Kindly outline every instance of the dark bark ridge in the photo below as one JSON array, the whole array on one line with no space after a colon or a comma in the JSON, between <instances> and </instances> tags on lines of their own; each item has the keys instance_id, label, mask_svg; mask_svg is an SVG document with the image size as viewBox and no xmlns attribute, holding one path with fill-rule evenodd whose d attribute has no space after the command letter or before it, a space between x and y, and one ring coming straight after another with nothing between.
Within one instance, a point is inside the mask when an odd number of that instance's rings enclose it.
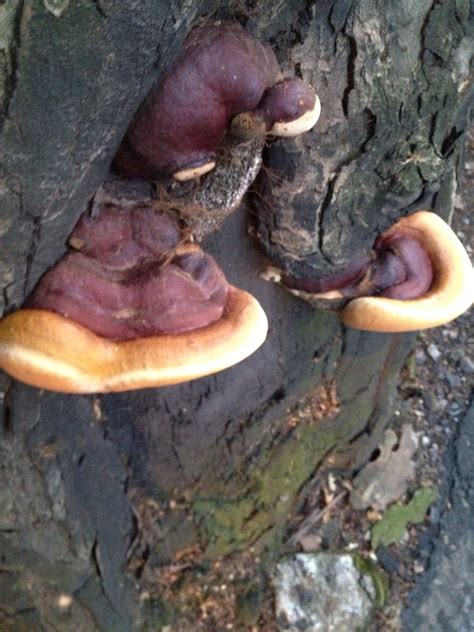
<instances>
[{"instance_id":1,"label":"dark bark ridge","mask_svg":"<svg viewBox=\"0 0 474 632\"><path fill-rule=\"evenodd\" d=\"M427 0L413 9L407 26L408 5L378 11L368 1L343 11L340 5L317 9L318 23L328 25L317 34L310 32L305 43L292 49L291 60L307 71L305 77L315 87L323 103L321 120L312 135L286 143L278 141L268 148L254 201L258 214L258 231L272 260L294 277L326 276L336 274L348 265L355 252L368 253L374 234L381 234L402 215L427 205L428 201L445 218L444 198L437 193L441 182L451 180L456 166L472 90L467 81L470 53L466 49L472 28L467 1L461 11L455 2L433 3ZM306 60L312 53L319 60L316 71Z\"/></svg>"}]
</instances>

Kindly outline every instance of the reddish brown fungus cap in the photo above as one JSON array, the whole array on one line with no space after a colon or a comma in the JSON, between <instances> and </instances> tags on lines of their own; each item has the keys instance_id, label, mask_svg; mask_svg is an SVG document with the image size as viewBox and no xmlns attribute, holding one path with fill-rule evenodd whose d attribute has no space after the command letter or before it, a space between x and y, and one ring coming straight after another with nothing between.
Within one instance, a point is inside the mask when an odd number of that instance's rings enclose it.
<instances>
[{"instance_id":1,"label":"reddish brown fungus cap","mask_svg":"<svg viewBox=\"0 0 474 632\"><path fill-rule=\"evenodd\" d=\"M273 51L253 38L238 24L207 21L191 31L175 64L160 82L152 89L132 122L116 157L114 165L124 175L142 177L168 176L173 174L180 180L192 178L213 168L218 147L231 120L236 114L255 109L260 101L264 91L280 79L280 71Z\"/></svg>"},{"instance_id":2,"label":"reddish brown fungus cap","mask_svg":"<svg viewBox=\"0 0 474 632\"><path fill-rule=\"evenodd\" d=\"M184 334L155 336L122 342L109 340L96 335L84 327L56 313L43 310L22 309L0 321L0 367L17 379L33 386L60 392L75 393L115 392L175 384L218 372L239 362L255 351L266 340L267 322L264 312L256 300L244 291L231 287L224 313L218 321L206 327Z\"/></svg>"},{"instance_id":3,"label":"reddish brown fungus cap","mask_svg":"<svg viewBox=\"0 0 474 632\"><path fill-rule=\"evenodd\" d=\"M307 132L316 124L321 112L320 100L311 87L298 78L289 78L281 81L270 88L264 96L258 109L265 114L265 118L270 122L269 133L281 137L293 137Z\"/></svg>"},{"instance_id":4,"label":"reddish brown fungus cap","mask_svg":"<svg viewBox=\"0 0 474 632\"><path fill-rule=\"evenodd\" d=\"M68 392L89 392L132 389L174 383L208 374L230 366L253 352L265 339L267 327L265 316L257 301L248 294L229 285L215 261L195 244L183 242L181 233L171 218L156 213L151 206L139 205L132 208L120 209L106 205L97 218L82 217L70 237L71 251L43 277L24 309L0 321L0 366L15 377L35 386Z\"/></svg>"},{"instance_id":5,"label":"reddish brown fungus cap","mask_svg":"<svg viewBox=\"0 0 474 632\"><path fill-rule=\"evenodd\" d=\"M315 124L319 116L320 104L312 89L299 79L283 79L275 55L270 47L255 40L239 24L208 20L191 31L176 62L166 75L154 86L131 123L114 161L115 168L125 176L151 178L171 175L181 182L204 174L213 169L222 139L232 120L241 113L250 113L256 118L263 118L268 132L280 136L292 136L305 132Z\"/></svg>"},{"instance_id":6,"label":"reddish brown fungus cap","mask_svg":"<svg viewBox=\"0 0 474 632\"><path fill-rule=\"evenodd\" d=\"M54 311L84 326L96 334L111 339L124 340L160 334L178 334L205 326L219 319L224 311L227 298L228 284L222 272L214 260L195 244L184 241L180 229L171 217L158 213L152 204L143 204L128 208L120 208L109 205L104 206L97 217L82 216L69 239L71 250L55 267L46 273L27 302L27 307Z\"/></svg>"},{"instance_id":7,"label":"reddish brown fungus cap","mask_svg":"<svg viewBox=\"0 0 474 632\"><path fill-rule=\"evenodd\" d=\"M403 300L379 296L362 297L351 300L342 311L341 320L348 326L369 331L390 332L402 332L434 327L451 321L467 310L472 304L474 297L474 276L471 262L462 244L449 226L435 213L427 211L420 211L397 222L384 236L402 233L417 241L422 247L430 259L433 269L433 280L428 290L420 297L409 300Z\"/></svg>"}]
</instances>

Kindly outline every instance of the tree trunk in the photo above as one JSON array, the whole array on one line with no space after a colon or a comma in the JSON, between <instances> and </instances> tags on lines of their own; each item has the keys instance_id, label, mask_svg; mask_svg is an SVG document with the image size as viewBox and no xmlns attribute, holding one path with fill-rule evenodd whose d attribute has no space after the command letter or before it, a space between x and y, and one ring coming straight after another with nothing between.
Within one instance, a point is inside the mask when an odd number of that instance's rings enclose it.
<instances>
[{"instance_id":1,"label":"tree trunk","mask_svg":"<svg viewBox=\"0 0 474 632\"><path fill-rule=\"evenodd\" d=\"M216 257L231 282L258 297L271 325L265 345L249 359L219 374L177 386L111 395L77 396L40 391L2 376L0 507L0 630L100 630L117 632L171 626L171 630L224 629L219 622L268 620L258 599L250 617L239 604L250 589L267 590L266 568L285 549L290 515L302 510L307 495L325 466L353 469L369 458L392 414L391 401L397 375L412 344L412 335L367 334L344 328L334 315L320 312L260 277L266 256L246 230L254 212L250 199L203 246ZM290 2L182 2L178 0L6 0L0 7L0 94L3 98L1 138L0 309L6 314L18 308L39 279L64 253L67 236L108 172L109 166L130 119L155 79L172 63L186 34L200 16L211 15L240 21L257 38L271 42L285 70L299 73L314 86L322 101L322 116L315 130L298 141L281 141L269 147L267 160L280 150L297 152L308 183L303 216L306 248L327 267L343 264L404 213L419 208L433 208L449 219L470 100L469 70L472 53L472 24L468 0L434 0ZM290 206L281 220L293 235L301 218ZM267 226L267 243L278 228ZM212 592L225 582L225 594Z\"/></svg>"}]
</instances>

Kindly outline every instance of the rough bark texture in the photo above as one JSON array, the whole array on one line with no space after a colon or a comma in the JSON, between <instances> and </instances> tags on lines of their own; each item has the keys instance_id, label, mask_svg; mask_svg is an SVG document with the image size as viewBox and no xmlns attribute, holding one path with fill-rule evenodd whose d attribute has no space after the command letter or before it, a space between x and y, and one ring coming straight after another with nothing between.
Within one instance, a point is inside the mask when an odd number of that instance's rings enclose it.
<instances>
[{"instance_id":1,"label":"rough bark texture","mask_svg":"<svg viewBox=\"0 0 474 632\"><path fill-rule=\"evenodd\" d=\"M315 478L325 458L338 467L354 468L368 458L391 415L390 396L412 337L346 331L334 316L320 313L259 277L265 257L247 233L248 206L244 206L203 244L218 260L231 282L257 295L270 319L269 340L252 358L218 375L175 387L96 397L68 396L38 391L2 377L0 504L0 626L2 630L105 630L157 629L169 621L177 629L192 629L176 620L196 621L201 612L185 589L223 556L254 548L262 556L256 572L264 574L266 565L283 549L288 515L302 505L307 483ZM302 198L267 225L267 239L274 256L308 255L311 266L327 270L344 262L408 209L432 206L449 217L469 103L472 27L467 0L287 2L198 2L151 0L7 0L0 8L0 90L3 118L1 132L0 309L6 313L18 308L41 276L64 252L67 235L107 174L112 157L133 114L152 83L173 60L186 33L200 16L216 14L241 21L253 34L272 43L284 68L300 73L315 86L324 108L317 129L298 141L281 141L269 148L269 157L296 152L305 172ZM332 402L320 419L289 424L287 415L308 392L312 403Z\"/></svg>"}]
</instances>

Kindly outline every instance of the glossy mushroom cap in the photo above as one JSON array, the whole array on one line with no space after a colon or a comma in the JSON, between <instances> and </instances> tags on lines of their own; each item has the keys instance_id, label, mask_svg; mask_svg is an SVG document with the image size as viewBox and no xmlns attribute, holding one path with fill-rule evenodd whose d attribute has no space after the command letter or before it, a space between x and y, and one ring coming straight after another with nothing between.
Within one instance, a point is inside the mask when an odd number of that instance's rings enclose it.
<instances>
[{"instance_id":1,"label":"glossy mushroom cap","mask_svg":"<svg viewBox=\"0 0 474 632\"><path fill-rule=\"evenodd\" d=\"M343 322L348 326L369 331L392 332L401 332L433 327L451 321L469 308L474 299L474 276L470 260L463 246L450 227L435 212L419 211L413 215L403 218L377 239L370 256L362 254L357 256L343 269L330 276L321 277L313 274L296 278L275 267L269 267L263 275L265 279L283 283L293 294L323 310L338 311Z\"/></svg>"},{"instance_id":2,"label":"glossy mushroom cap","mask_svg":"<svg viewBox=\"0 0 474 632\"><path fill-rule=\"evenodd\" d=\"M71 250L53 269L46 273L23 309L0 321L0 366L16 378L41 388L78 393L133 389L174 383L208 374L230 366L253 352L265 339L267 328L266 318L257 301L248 294L229 285L215 261L195 244L183 242L183 235L170 217L156 213L153 207L145 204L123 209L106 205L97 218L82 216L70 238Z\"/></svg>"},{"instance_id":3,"label":"glossy mushroom cap","mask_svg":"<svg viewBox=\"0 0 474 632\"><path fill-rule=\"evenodd\" d=\"M97 218L82 217L68 241L74 248L51 270L46 273L27 302L27 307L54 311L81 324L98 335L111 339L124 340L159 334L177 334L206 326L220 318L225 308L228 286L226 279L214 260L195 244L183 243L180 231L170 217L158 213L150 206L143 205L123 210L106 205Z\"/></svg>"},{"instance_id":4,"label":"glossy mushroom cap","mask_svg":"<svg viewBox=\"0 0 474 632\"><path fill-rule=\"evenodd\" d=\"M307 132L316 124L321 112L320 100L311 88L301 80L297 78L289 78L281 81L270 88L264 96L259 106L259 110L264 116L267 121L270 134L281 137L292 137Z\"/></svg>"},{"instance_id":5,"label":"glossy mushroom cap","mask_svg":"<svg viewBox=\"0 0 474 632\"><path fill-rule=\"evenodd\" d=\"M291 136L310 130L319 116L320 104L312 89L299 79L283 79L275 56L270 47L254 40L239 24L207 21L192 30L176 63L160 82L150 92L128 129L114 162L114 167L124 176L151 178L171 175L179 181L185 181L206 173L214 168L218 149L225 133L234 117L245 112L264 118L269 132L276 135Z\"/></svg>"},{"instance_id":6,"label":"glossy mushroom cap","mask_svg":"<svg viewBox=\"0 0 474 632\"><path fill-rule=\"evenodd\" d=\"M215 160L217 151L225 131L236 114L256 108L265 90L280 79L280 71L273 51L250 36L239 24L207 21L191 31L185 42L183 50L174 66L150 92L129 128L115 160L114 167L122 174L134 177L150 177L172 175L181 180L194 176L194 169L210 170Z\"/></svg>"},{"instance_id":7,"label":"glossy mushroom cap","mask_svg":"<svg viewBox=\"0 0 474 632\"><path fill-rule=\"evenodd\" d=\"M227 303L222 317L211 325L185 334L155 336L126 341L112 341L96 335L84 327L56 313L43 310L22 309L0 321L0 367L16 379L36 387L67 393L115 392L175 384L215 373L236 364L254 352L266 340L267 322L264 312L256 300L244 291L230 286Z\"/></svg>"},{"instance_id":8,"label":"glossy mushroom cap","mask_svg":"<svg viewBox=\"0 0 474 632\"><path fill-rule=\"evenodd\" d=\"M474 274L470 260L462 244L449 226L437 215L428 211L420 211L412 215L402 219L393 226L382 236L387 240L399 240L404 237L415 240L422 248L430 260L433 271L433 279L428 289L416 298L409 299L391 298L387 296L371 296L356 298L350 301L342 311L340 317L347 326L369 331L388 332L397 332L410 331L438 326L451 321L467 310L474 300Z\"/></svg>"}]
</instances>

